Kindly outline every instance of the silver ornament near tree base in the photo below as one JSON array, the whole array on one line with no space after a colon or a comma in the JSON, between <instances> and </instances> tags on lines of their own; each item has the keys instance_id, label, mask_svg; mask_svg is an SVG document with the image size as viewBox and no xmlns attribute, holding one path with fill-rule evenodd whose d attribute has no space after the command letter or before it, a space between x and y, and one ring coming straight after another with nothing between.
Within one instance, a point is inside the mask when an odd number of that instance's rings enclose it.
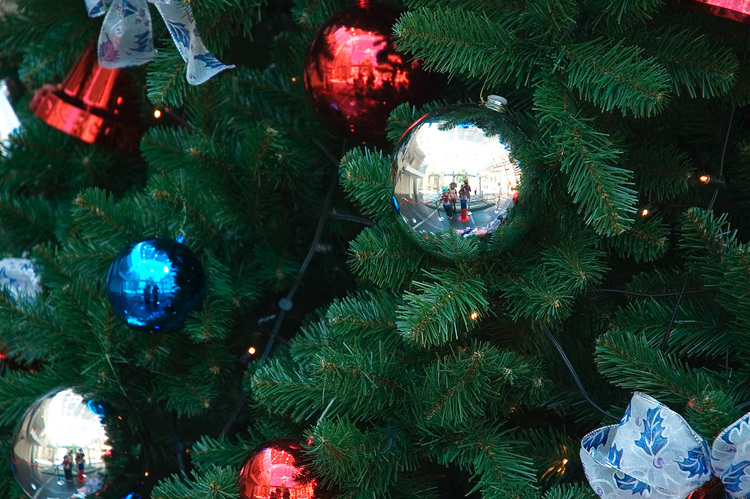
<instances>
[{"instance_id":1,"label":"silver ornament near tree base","mask_svg":"<svg viewBox=\"0 0 750 499\"><path fill-rule=\"evenodd\" d=\"M26 412L14 436L11 454L13 472L17 481L29 497L43 499L80 497L99 492L105 484L106 467L104 457L111 450L107 442L107 432L99 417L83 402L83 397L70 388L51 393L37 400Z\"/></svg>"},{"instance_id":2,"label":"silver ornament near tree base","mask_svg":"<svg viewBox=\"0 0 750 499\"><path fill-rule=\"evenodd\" d=\"M445 257L486 257L508 248L527 231L532 210L518 210L522 204L530 205L518 153L526 146L527 138L516 122L504 111L505 99L491 95L485 104L458 104L440 108L423 116L408 129L397 144L392 161L392 177L394 188L394 205L413 236L428 252Z\"/></svg>"}]
</instances>

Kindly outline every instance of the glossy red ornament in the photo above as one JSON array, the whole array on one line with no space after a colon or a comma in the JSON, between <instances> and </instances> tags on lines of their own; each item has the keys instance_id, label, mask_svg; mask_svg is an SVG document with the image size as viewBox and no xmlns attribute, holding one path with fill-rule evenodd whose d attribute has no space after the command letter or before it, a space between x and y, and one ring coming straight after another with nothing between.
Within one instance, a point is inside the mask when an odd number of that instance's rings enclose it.
<instances>
[{"instance_id":1,"label":"glossy red ornament","mask_svg":"<svg viewBox=\"0 0 750 499\"><path fill-rule=\"evenodd\" d=\"M724 488L718 477L714 476L713 478L694 491L690 493L686 499L722 499L725 497Z\"/></svg>"},{"instance_id":2,"label":"glossy red ornament","mask_svg":"<svg viewBox=\"0 0 750 499\"><path fill-rule=\"evenodd\" d=\"M364 139L377 139L385 137L385 127L390 111L403 102L419 105L429 100L431 92L430 75L421 69L421 64L394 49L391 29L400 12L384 5L363 6L353 7L336 15L323 25L309 46L304 65L304 81L308 97L316 113L322 121L338 132Z\"/></svg>"},{"instance_id":3,"label":"glossy red ornament","mask_svg":"<svg viewBox=\"0 0 750 499\"><path fill-rule=\"evenodd\" d=\"M240 499L321 499L329 497L321 488L318 481L312 474L307 464L301 442L293 438L278 438L270 440L253 450L243 464L239 476Z\"/></svg>"},{"instance_id":4,"label":"glossy red ornament","mask_svg":"<svg viewBox=\"0 0 750 499\"><path fill-rule=\"evenodd\" d=\"M727 18L736 21L750 24L750 0L679 0L679 2L710 13L717 16Z\"/></svg>"},{"instance_id":5,"label":"glossy red ornament","mask_svg":"<svg viewBox=\"0 0 750 499\"><path fill-rule=\"evenodd\" d=\"M95 49L90 48L74 65L61 85L46 84L37 90L29 107L34 113L48 124L85 142L114 148L124 152L138 152L142 132L133 96L130 79L125 71L118 69L105 69L98 65Z\"/></svg>"}]
</instances>

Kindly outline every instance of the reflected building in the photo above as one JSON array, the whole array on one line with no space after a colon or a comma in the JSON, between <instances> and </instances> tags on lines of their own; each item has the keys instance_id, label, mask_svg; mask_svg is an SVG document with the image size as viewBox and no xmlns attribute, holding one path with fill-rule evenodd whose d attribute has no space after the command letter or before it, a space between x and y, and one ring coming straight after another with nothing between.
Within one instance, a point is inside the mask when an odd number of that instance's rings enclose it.
<instances>
[{"instance_id":1,"label":"reflected building","mask_svg":"<svg viewBox=\"0 0 750 499\"><path fill-rule=\"evenodd\" d=\"M489 234L498 228L517 201L521 180L520 162L514 157L512 145L508 142L505 134L472 119L456 119L456 114L462 115L462 107L451 112L428 115L413 125L401 139L394 155L393 168L394 193L399 211L407 225L414 230L435 233L443 233L451 229L468 236ZM446 214L441 201L446 189L450 190L452 182L461 187L466 182L470 187L467 218L450 217L450 209Z\"/></svg>"},{"instance_id":2,"label":"reflected building","mask_svg":"<svg viewBox=\"0 0 750 499\"><path fill-rule=\"evenodd\" d=\"M104 456L110 452L105 428L99 417L83 401L83 397L72 390L68 389L41 398L31 406L23 418L12 443L12 468L17 480L26 493L33 499L54 499L79 497L97 492L103 488L105 469ZM67 481L61 465L66 455L74 456L80 451L84 452L85 460L84 472L80 473L74 461L72 468L72 478Z\"/></svg>"}]
</instances>

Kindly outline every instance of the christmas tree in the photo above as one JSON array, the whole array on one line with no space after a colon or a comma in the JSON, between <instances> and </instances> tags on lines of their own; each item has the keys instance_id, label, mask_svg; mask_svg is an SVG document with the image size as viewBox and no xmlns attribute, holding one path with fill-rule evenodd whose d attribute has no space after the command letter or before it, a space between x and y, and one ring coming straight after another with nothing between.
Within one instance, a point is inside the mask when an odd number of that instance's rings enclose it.
<instances>
[{"instance_id":1,"label":"christmas tree","mask_svg":"<svg viewBox=\"0 0 750 499\"><path fill-rule=\"evenodd\" d=\"M70 388L100 410L109 438L101 497L239 498L241 466L254 448L276 437L293 437L305 448L305 470L336 497L448 498L596 497L579 457L582 438L599 427L629 422L633 392L643 392L676 411L707 444L745 413L750 395L744 338L750 335L750 197L750 135L745 121L750 95L747 17L730 1L709 12L700 0L496 0L404 0L392 29L396 50L432 75L403 102L389 101L381 136L366 137L328 128L334 119L314 107L305 91L305 55L320 27L350 6L350 1L172 0L177 7L189 6L195 29L179 34L163 2L26 0L7 6L0 20L0 67L21 125L5 142L0 157L0 257L28 259L41 277L42 291L27 293L6 285L0 295L0 427L0 454L11 457L19 423L32 405L48 393ZM419 117L477 108L502 115L518 136L507 145L521 177L511 203L524 210L479 234L416 227L393 180L400 170L396 145ZM94 44L109 57L108 19L129 10L149 28L156 51L154 60L126 70L133 111L127 124L146 130L132 149L97 138L85 143L82 130L61 132L28 108L44 85L61 82ZM117 256L135 242L179 239L198 259L205 275L205 296L173 332L138 331L108 295L108 270ZM651 482L615 466L617 488L645 498L657 484L667 408L638 420L650 433ZM200 84L179 48L200 52L196 33L207 51L195 59L218 70ZM745 467L736 465L724 486L712 480L697 497L721 497L739 482ZM8 465L0 475L0 498L26 497L19 480ZM361 73L341 76L357 98L374 74L371 64L358 63ZM62 473L56 454L35 457L52 490ZM492 188L469 193L467 215L489 207ZM680 463L685 476L711 478L705 458ZM508 100L499 112L482 108L491 94ZM450 180L474 179L467 164L457 164ZM598 432L584 441L585 452L605 445ZM448 215L431 190L430 216ZM626 460L616 444L609 448L612 466ZM149 286L145 303L156 308L160 300ZM466 124L456 118L443 132ZM470 162L473 142L462 144Z\"/></svg>"}]
</instances>

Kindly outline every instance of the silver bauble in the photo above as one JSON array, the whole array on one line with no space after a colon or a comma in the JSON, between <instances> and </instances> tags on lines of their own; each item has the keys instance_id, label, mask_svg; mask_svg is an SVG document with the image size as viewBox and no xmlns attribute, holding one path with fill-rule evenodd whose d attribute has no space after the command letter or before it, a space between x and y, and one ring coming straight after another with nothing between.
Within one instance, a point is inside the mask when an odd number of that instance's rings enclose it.
<instances>
[{"instance_id":1,"label":"silver bauble","mask_svg":"<svg viewBox=\"0 0 750 499\"><path fill-rule=\"evenodd\" d=\"M508 248L524 235L533 216L532 210L519 210L520 204L530 205L518 153L526 147L527 138L518 125L504 110L505 98L491 95L486 104L460 104L443 107L427 114L414 123L401 138L393 154L392 177L394 188L394 205L417 242L429 252L447 258L461 257L476 258L488 257Z\"/></svg>"},{"instance_id":2,"label":"silver bauble","mask_svg":"<svg viewBox=\"0 0 750 499\"><path fill-rule=\"evenodd\" d=\"M33 499L73 498L95 493L103 488L106 468L103 456L110 451L105 428L100 419L83 401L83 397L70 389L51 393L37 400L27 411L21 421L13 440L11 454L13 471L18 482L25 492ZM63 463L67 454L72 461L69 467Z\"/></svg>"}]
</instances>

